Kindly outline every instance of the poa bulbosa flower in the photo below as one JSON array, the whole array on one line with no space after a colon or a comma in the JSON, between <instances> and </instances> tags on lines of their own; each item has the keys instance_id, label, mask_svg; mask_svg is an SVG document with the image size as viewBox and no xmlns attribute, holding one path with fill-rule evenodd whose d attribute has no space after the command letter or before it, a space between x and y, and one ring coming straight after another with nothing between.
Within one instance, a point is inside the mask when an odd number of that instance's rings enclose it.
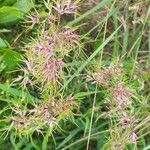
<instances>
[{"instance_id":1,"label":"poa bulbosa flower","mask_svg":"<svg viewBox=\"0 0 150 150\"><path fill-rule=\"evenodd\" d=\"M135 143L137 141L137 137L138 138L136 133L134 132L132 132L130 137L132 142Z\"/></svg>"},{"instance_id":2,"label":"poa bulbosa flower","mask_svg":"<svg viewBox=\"0 0 150 150\"><path fill-rule=\"evenodd\" d=\"M128 115L125 113L121 114L119 121L121 126L121 127L125 129L126 128L132 128L134 124L136 121L135 115L132 114Z\"/></svg>"},{"instance_id":3,"label":"poa bulbosa flower","mask_svg":"<svg viewBox=\"0 0 150 150\"><path fill-rule=\"evenodd\" d=\"M22 112L23 108L16 109L15 107L13 110L13 114L11 118L12 125L16 130L25 131L33 131L41 132L45 127L51 127L56 126L62 115L65 119L68 115L72 115L72 111L74 104L74 100L72 96L68 96L67 98L62 98L62 94L60 93L59 89L62 84L61 81L63 81L64 69L66 59L70 54L71 50L73 53L77 50L79 38L75 32L75 30L67 26L61 27L55 18L59 16L57 13L62 14L71 14L76 11L76 7L77 1L64 0L62 1L54 1L54 5L52 11L45 14L41 17L38 13L34 13L27 17L30 21L28 22L32 24L32 28L35 24L39 25L38 31L28 44L25 45L25 58L23 62L24 66L23 70L25 75L27 75L22 82L25 86L31 81L28 79L32 79L31 83L34 83L33 89L39 90L38 97L40 100L44 100L39 104L33 104L29 103L30 107L26 106L25 108L26 112L22 115L17 111Z\"/></svg>"},{"instance_id":4,"label":"poa bulbosa flower","mask_svg":"<svg viewBox=\"0 0 150 150\"><path fill-rule=\"evenodd\" d=\"M123 109L127 107L130 101L129 102L129 98L132 96L132 92L122 83L116 83L113 88L112 90L112 94L116 104L116 107L119 109Z\"/></svg>"},{"instance_id":5,"label":"poa bulbosa flower","mask_svg":"<svg viewBox=\"0 0 150 150\"><path fill-rule=\"evenodd\" d=\"M66 113L65 116L70 115L73 108L74 101L71 95L66 98L67 99L57 100L53 98L41 103L42 104L37 105L37 104L32 105L32 107L31 109L25 108L27 109L24 109L14 106L12 109L14 113L14 115L10 118L13 126L16 130L21 131L27 131L33 129L33 133L35 131L39 132L40 131L46 126L52 127L56 125L57 125L58 121L57 117L58 118L65 113Z\"/></svg>"},{"instance_id":6,"label":"poa bulbosa flower","mask_svg":"<svg viewBox=\"0 0 150 150\"><path fill-rule=\"evenodd\" d=\"M25 22L31 24L31 29L37 24L40 22L40 16L38 12L36 11L34 12L33 12L29 15L27 17L28 20Z\"/></svg>"},{"instance_id":7,"label":"poa bulbosa flower","mask_svg":"<svg viewBox=\"0 0 150 150\"><path fill-rule=\"evenodd\" d=\"M92 84L96 83L100 85L104 85L104 86L109 84L110 77L109 70L106 69L102 70L104 69L100 70L99 70L94 73L93 73L87 77L87 81L93 82L92 83Z\"/></svg>"},{"instance_id":8,"label":"poa bulbosa flower","mask_svg":"<svg viewBox=\"0 0 150 150\"><path fill-rule=\"evenodd\" d=\"M97 83L99 85L107 87L109 86L110 88L112 80L116 77L118 77L122 75L122 68L120 64L111 64L110 66L99 69L90 75L88 75L87 80L88 81L94 83L92 84Z\"/></svg>"},{"instance_id":9,"label":"poa bulbosa flower","mask_svg":"<svg viewBox=\"0 0 150 150\"><path fill-rule=\"evenodd\" d=\"M52 82L58 81L58 79L60 75L60 70L62 70L64 62L63 64L63 61L60 59L49 59L49 61L44 64L43 67L43 72L42 70L41 74L43 77L43 81L54 81Z\"/></svg>"},{"instance_id":10,"label":"poa bulbosa flower","mask_svg":"<svg viewBox=\"0 0 150 150\"><path fill-rule=\"evenodd\" d=\"M39 34L39 38L30 43L26 46L26 52L27 62L29 63L26 63L28 68L30 68L30 70L29 70L35 78L36 78L37 82L41 82L43 84L46 82L58 83L60 78L61 78L63 66L64 66L64 62L63 61L64 57L68 55L70 51L76 49L76 45L78 40L78 36L76 35L74 30L68 27L65 27L60 30L57 30L53 24L54 28L50 27L50 31L44 31L42 30L40 36Z\"/></svg>"},{"instance_id":11,"label":"poa bulbosa flower","mask_svg":"<svg viewBox=\"0 0 150 150\"><path fill-rule=\"evenodd\" d=\"M78 1L70 0L59 0L55 1L55 6L52 7L61 15L66 14L74 14L76 12L77 6Z\"/></svg>"}]
</instances>

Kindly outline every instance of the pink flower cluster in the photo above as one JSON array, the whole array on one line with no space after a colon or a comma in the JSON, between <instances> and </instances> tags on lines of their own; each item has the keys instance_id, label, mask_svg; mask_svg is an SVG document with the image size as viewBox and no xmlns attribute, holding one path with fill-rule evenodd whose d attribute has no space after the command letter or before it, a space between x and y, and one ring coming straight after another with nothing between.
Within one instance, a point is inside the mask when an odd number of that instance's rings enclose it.
<instances>
[{"instance_id":1,"label":"pink flower cluster","mask_svg":"<svg viewBox=\"0 0 150 150\"><path fill-rule=\"evenodd\" d=\"M49 125L47 126L53 127L56 123L57 125L57 117L64 113L64 112L68 113L72 110L74 102L74 100L72 96L68 96L65 101L53 99L50 99L44 102L39 105L34 105L33 104L32 109L29 109L23 110L18 106L17 105L12 108L14 113L16 113L9 119L11 119L12 125L14 128L20 131L21 130L27 131L32 128L33 132L36 131L39 133L44 127L45 126Z\"/></svg>"},{"instance_id":2,"label":"pink flower cluster","mask_svg":"<svg viewBox=\"0 0 150 150\"><path fill-rule=\"evenodd\" d=\"M98 84L104 86L109 87L111 86L111 82L114 77L118 77L122 75L122 69L120 64L113 64L108 67L105 67L101 69L98 69L98 70L87 77L87 81L89 81L93 84L97 83Z\"/></svg>"},{"instance_id":3,"label":"pink flower cluster","mask_svg":"<svg viewBox=\"0 0 150 150\"><path fill-rule=\"evenodd\" d=\"M65 14L71 14L75 13L75 12L77 8L76 2L74 2L71 0L66 0L68 1L64 0L60 0L62 1L56 2L55 6L52 7L58 12L58 13L62 15Z\"/></svg>"},{"instance_id":4,"label":"pink flower cluster","mask_svg":"<svg viewBox=\"0 0 150 150\"><path fill-rule=\"evenodd\" d=\"M87 81L89 81L93 83L96 83L105 87L109 92L110 96L107 100L106 102L109 106L109 111L102 114L105 115L111 115L112 117L117 116L118 120L118 127L122 130L120 131L124 132L124 130L129 130L129 134L128 137L131 141L135 142L137 138L137 136L135 132L134 131L134 125L135 125L137 121L133 112L129 114L128 112L132 103L131 98L133 96L133 92L124 82L120 81L120 80L123 74L124 75L121 67L123 67L120 65L111 65L108 67L106 67L95 72L88 76Z\"/></svg>"},{"instance_id":5,"label":"pink flower cluster","mask_svg":"<svg viewBox=\"0 0 150 150\"><path fill-rule=\"evenodd\" d=\"M73 30L68 27L65 27L59 31L58 30L55 34L43 31L42 34L38 40L34 42L35 43L30 45L26 48L31 50L31 52L27 53L28 62L27 60L26 62L26 66L29 68L28 66L32 66L29 71L38 79L40 79L40 82L43 83L48 81L49 82L58 83L60 78L60 75L64 65L63 59L73 48L76 44L78 40L78 37Z\"/></svg>"},{"instance_id":6,"label":"pink flower cluster","mask_svg":"<svg viewBox=\"0 0 150 150\"><path fill-rule=\"evenodd\" d=\"M128 89L127 88L123 83L119 82L120 83L116 83L114 87L112 89L112 93L113 97L115 100L116 106L118 110L121 110L127 107L129 103L129 99L132 95L132 92Z\"/></svg>"},{"instance_id":7,"label":"pink flower cluster","mask_svg":"<svg viewBox=\"0 0 150 150\"><path fill-rule=\"evenodd\" d=\"M52 59L50 60L44 64L43 68L43 72L41 73L43 76L45 82L46 80L49 81L58 81L59 77L59 72L62 68L64 63L61 59Z\"/></svg>"}]
</instances>

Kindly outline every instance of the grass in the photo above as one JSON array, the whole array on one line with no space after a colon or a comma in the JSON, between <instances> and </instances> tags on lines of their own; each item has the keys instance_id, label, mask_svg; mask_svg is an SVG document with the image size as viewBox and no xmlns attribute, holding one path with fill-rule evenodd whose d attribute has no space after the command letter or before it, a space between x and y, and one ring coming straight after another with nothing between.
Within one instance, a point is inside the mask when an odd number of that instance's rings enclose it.
<instances>
[{"instance_id":1,"label":"grass","mask_svg":"<svg viewBox=\"0 0 150 150\"><path fill-rule=\"evenodd\" d=\"M117 0L76 0L75 2L67 0L41 0L37 1L31 0L2 0L0 3L0 86L0 109L0 149L4 150L9 149L20 150L84 150L146 150L150 149L150 106L150 87L150 72L149 68L150 56L150 0L136 0L138 1L125 0L121 1Z\"/></svg>"}]
</instances>

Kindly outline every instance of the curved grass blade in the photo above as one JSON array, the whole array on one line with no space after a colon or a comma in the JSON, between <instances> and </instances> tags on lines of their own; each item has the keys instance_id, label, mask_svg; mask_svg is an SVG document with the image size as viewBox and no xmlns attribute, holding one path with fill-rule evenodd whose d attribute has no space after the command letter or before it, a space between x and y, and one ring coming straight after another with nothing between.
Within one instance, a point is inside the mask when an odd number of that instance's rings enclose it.
<instances>
[{"instance_id":1,"label":"curved grass blade","mask_svg":"<svg viewBox=\"0 0 150 150\"><path fill-rule=\"evenodd\" d=\"M118 31L121 27L123 25L120 25L106 40L99 46L87 60L81 65L75 73L71 76L69 80L65 83L64 84L63 88L66 88L71 81L84 69L87 65L100 51L111 41L113 37Z\"/></svg>"}]
</instances>

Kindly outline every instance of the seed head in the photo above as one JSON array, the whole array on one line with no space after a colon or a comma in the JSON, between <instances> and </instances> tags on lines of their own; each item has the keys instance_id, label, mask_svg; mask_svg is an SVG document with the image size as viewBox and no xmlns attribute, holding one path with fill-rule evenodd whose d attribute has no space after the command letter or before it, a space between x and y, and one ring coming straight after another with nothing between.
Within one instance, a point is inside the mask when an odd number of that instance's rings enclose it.
<instances>
[{"instance_id":1,"label":"seed head","mask_svg":"<svg viewBox=\"0 0 150 150\"><path fill-rule=\"evenodd\" d=\"M108 67L105 67L101 69L98 69L98 70L87 77L87 81L89 81L93 83L93 84L96 83L103 86L108 87L111 85L111 81L115 78L113 77L118 77L122 75L122 70L121 65L116 64L112 64Z\"/></svg>"},{"instance_id":2,"label":"seed head","mask_svg":"<svg viewBox=\"0 0 150 150\"><path fill-rule=\"evenodd\" d=\"M120 117L120 124L123 129L131 127L129 128L131 128L134 123L136 122L135 117L135 115L131 114L133 115L128 115L124 113L124 115L123 113Z\"/></svg>"},{"instance_id":3,"label":"seed head","mask_svg":"<svg viewBox=\"0 0 150 150\"><path fill-rule=\"evenodd\" d=\"M112 90L112 93L113 97L115 100L116 105L118 109L122 109L127 108L129 103L129 99L132 95L132 92L122 83L119 83L115 84L115 85Z\"/></svg>"},{"instance_id":4,"label":"seed head","mask_svg":"<svg viewBox=\"0 0 150 150\"><path fill-rule=\"evenodd\" d=\"M77 8L77 0L76 2L71 0L60 0L62 1L58 1L54 4L56 5L52 7L61 15L66 14L74 14Z\"/></svg>"},{"instance_id":5,"label":"seed head","mask_svg":"<svg viewBox=\"0 0 150 150\"><path fill-rule=\"evenodd\" d=\"M74 104L73 99L70 95L69 97L65 98L68 100L62 100L50 99L40 104L32 105L32 108L30 109L23 110L18 106L14 106L12 109L15 114L10 118L13 126L16 130L21 131L28 131L32 129L33 129L33 132L36 131L39 133L45 126L49 126L52 127L57 124L59 116L60 116L66 112L68 113L64 116L66 118L70 111L72 111L73 105Z\"/></svg>"},{"instance_id":6,"label":"seed head","mask_svg":"<svg viewBox=\"0 0 150 150\"><path fill-rule=\"evenodd\" d=\"M62 31L63 32L59 34L63 34L67 41L73 44L74 43L78 43L78 38L77 34L76 34L74 29L72 29L69 27L65 26Z\"/></svg>"},{"instance_id":7,"label":"seed head","mask_svg":"<svg viewBox=\"0 0 150 150\"><path fill-rule=\"evenodd\" d=\"M47 41L42 42L44 43L37 43L34 48L35 48L36 51L40 53L42 53L45 58L50 58L52 55L51 44Z\"/></svg>"},{"instance_id":8,"label":"seed head","mask_svg":"<svg viewBox=\"0 0 150 150\"><path fill-rule=\"evenodd\" d=\"M104 85L105 86L109 84L110 78L110 70L106 68L104 69L102 69L98 70L94 73L87 77L87 81L93 82L91 83L94 84L96 83L100 85Z\"/></svg>"},{"instance_id":9,"label":"seed head","mask_svg":"<svg viewBox=\"0 0 150 150\"><path fill-rule=\"evenodd\" d=\"M130 137L133 144L134 143L135 143L137 139L138 138L136 133L134 132L133 131Z\"/></svg>"},{"instance_id":10,"label":"seed head","mask_svg":"<svg viewBox=\"0 0 150 150\"><path fill-rule=\"evenodd\" d=\"M43 67L43 71L41 73L43 77L43 81L55 81L53 82L58 81L59 76L60 74L60 70L62 70L64 62L63 64L63 61L60 59L49 59L49 61L44 64Z\"/></svg>"},{"instance_id":11,"label":"seed head","mask_svg":"<svg viewBox=\"0 0 150 150\"><path fill-rule=\"evenodd\" d=\"M32 28L37 24L40 22L40 16L38 12L32 12L31 14L26 17L30 20L26 21L26 23L31 23L32 24L31 27Z\"/></svg>"}]
</instances>

